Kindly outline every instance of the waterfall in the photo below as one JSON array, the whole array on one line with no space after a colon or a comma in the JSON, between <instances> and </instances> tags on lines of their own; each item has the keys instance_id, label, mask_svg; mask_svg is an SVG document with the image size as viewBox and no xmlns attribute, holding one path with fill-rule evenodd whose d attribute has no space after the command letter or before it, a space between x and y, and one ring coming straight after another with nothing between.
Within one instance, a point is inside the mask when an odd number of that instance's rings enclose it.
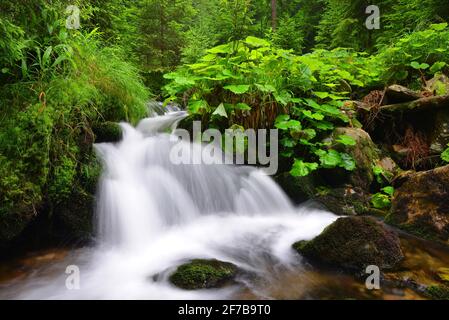
<instances>
[{"instance_id":1,"label":"waterfall","mask_svg":"<svg viewBox=\"0 0 449 320\"><path fill-rule=\"evenodd\" d=\"M240 268L269 280L278 268L297 268L300 264L300 258L290 247L297 240L313 238L336 219L335 215L309 205L294 207L284 193L274 181L256 168L228 165L183 164L177 165L169 161L169 154L175 142L169 133L186 114L181 111L173 111L166 114L142 120L136 128L128 124L122 124L123 140L117 144L108 143L96 145L98 152L104 162L104 170L97 191L96 225L97 243L95 247L77 250L65 261L54 266L51 272L28 279L12 290L14 298L33 299L117 299L211 299L232 297L243 285L257 292L260 297L268 295L255 284L244 282L238 285L221 289L190 291L177 289L169 283L168 276L179 264L194 258L217 259L234 263ZM63 272L68 264L79 266L81 280L79 290L68 290L65 285L67 275ZM182 147L190 150L193 157L201 145L184 142Z\"/></svg>"}]
</instances>

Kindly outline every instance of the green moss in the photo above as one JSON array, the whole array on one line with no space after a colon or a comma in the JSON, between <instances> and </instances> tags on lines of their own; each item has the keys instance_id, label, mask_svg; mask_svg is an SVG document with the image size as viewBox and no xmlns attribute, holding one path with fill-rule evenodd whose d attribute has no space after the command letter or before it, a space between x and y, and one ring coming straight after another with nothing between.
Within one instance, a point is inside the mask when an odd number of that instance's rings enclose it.
<instances>
[{"instance_id":1,"label":"green moss","mask_svg":"<svg viewBox=\"0 0 449 320\"><path fill-rule=\"evenodd\" d=\"M369 265L376 265L383 269L393 269L403 258L399 240L396 234L386 229L383 225L372 218L368 217L348 217L346 218L341 218L329 226L318 236L310 241L301 241L293 244L293 248L305 256L344 268L351 269L360 270Z\"/></svg>"},{"instance_id":2,"label":"green moss","mask_svg":"<svg viewBox=\"0 0 449 320\"><path fill-rule=\"evenodd\" d=\"M432 299L439 300L449 300L449 287L444 285L432 285L427 288L425 292L426 296L427 296Z\"/></svg>"},{"instance_id":3,"label":"green moss","mask_svg":"<svg viewBox=\"0 0 449 320\"><path fill-rule=\"evenodd\" d=\"M122 138L122 130L120 126L116 123L112 122L103 122L105 123L100 123L96 125L93 127L93 131L95 135L95 142L97 143L110 142L117 142L121 140Z\"/></svg>"},{"instance_id":4,"label":"green moss","mask_svg":"<svg viewBox=\"0 0 449 320\"><path fill-rule=\"evenodd\" d=\"M170 277L170 281L175 285L181 288L191 290L218 287L233 279L237 272L236 266L230 263L223 262L216 260L208 260L196 259L186 264L179 266L175 272Z\"/></svg>"}]
</instances>

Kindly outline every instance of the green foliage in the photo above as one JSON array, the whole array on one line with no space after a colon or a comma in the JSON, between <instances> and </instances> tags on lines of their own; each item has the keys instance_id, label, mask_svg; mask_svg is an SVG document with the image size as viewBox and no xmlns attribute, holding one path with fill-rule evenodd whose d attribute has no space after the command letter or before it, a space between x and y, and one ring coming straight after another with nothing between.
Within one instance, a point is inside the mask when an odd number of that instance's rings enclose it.
<instances>
[{"instance_id":1,"label":"green foliage","mask_svg":"<svg viewBox=\"0 0 449 320\"><path fill-rule=\"evenodd\" d=\"M342 109L344 100L353 87L364 86L366 82L373 82L373 75L366 68L361 56L348 50L336 50L332 51L320 50L304 56L296 56L290 51L277 48L265 40L250 36L243 41L238 41L218 46L208 50L206 55L197 63L184 66L174 72L164 75L170 82L164 87L168 97L166 101L175 101L185 104L192 115L202 119L209 126L224 129L236 124L248 128L260 128L276 126L281 132L282 156L296 159L291 174L296 175L306 175L319 167L326 168L341 167L352 171L355 167L355 162L348 154L338 152L333 149L336 145L330 145L323 142L337 124L349 123L349 118ZM346 136L339 136L335 143L345 145L354 146L356 141Z\"/></svg>"},{"instance_id":2,"label":"green foliage","mask_svg":"<svg viewBox=\"0 0 449 320\"><path fill-rule=\"evenodd\" d=\"M2 54L1 63L8 68L6 77L0 77L0 104L2 108L0 119L0 202L0 239L15 237L27 221L40 211L44 204L53 207L62 203L69 203L74 194L83 194L86 166L92 156L93 126L97 123L105 121L127 121L134 122L146 115L146 105L149 95L140 78L136 68L126 61L124 51L116 47L103 47L99 33L93 31L88 33L81 30L66 30L62 3L50 5L39 2L41 8L35 12L28 24L18 26L1 18L1 28L6 27L11 36L20 39L14 46L7 37L0 40ZM18 227L14 229L8 227L12 220ZM37 26L35 31L28 31L31 24Z\"/></svg>"},{"instance_id":3,"label":"green foliage","mask_svg":"<svg viewBox=\"0 0 449 320\"><path fill-rule=\"evenodd\" d=\"M449 145L448 143L448 148L446 150L445 149L441 155L441 159L445 162L449 163Z\"/></svg>"},{"instance_id":4,"label":"green foliage","mask_svg":"<svg viewBox=\"0 0 449 320\"><path fill-rule=\"evenodd\" d=\"M449 29L445 23L431 25L428 29L410 34L400 39L393 45L381 49L378 55L373 57L374 63L378 65L377 69L381 74L383 81L387 82L408 80L409 82L415 78L422 75L432 77L436 72L445 70L447 61L449 61L449 54L447 50L447 44L449 41Z\"/></svg>"},{"instance_id":5,"label":"green foliage","mask_svg":"<svg viewBox=\"0 0 449 320\"><path fill-rule=\"evenodd\" d=\"M391 199L393 196L394 192L394 188L390 186L388 186L381 189L381 192L374 194L371 199L371 202L374 208L379 209L387 209L391 207Z\"/></svg>"}]
</instances>

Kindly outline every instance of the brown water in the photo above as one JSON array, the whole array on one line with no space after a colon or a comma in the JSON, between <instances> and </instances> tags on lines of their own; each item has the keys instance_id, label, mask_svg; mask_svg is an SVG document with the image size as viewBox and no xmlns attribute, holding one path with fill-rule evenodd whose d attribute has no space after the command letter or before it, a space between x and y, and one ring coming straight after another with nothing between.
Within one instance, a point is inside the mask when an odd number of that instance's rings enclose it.
<instances>
[{"instance_id":1,"label":"brown water","mask_svg":"<svg viewBox=\"0 0 449 320\"><path fill-rule=\"evenodd\" d=\"M431 285L441 284L442 280L438 275L442 268L449 268L449 249L439 245L402 234L401 239L402 246L405 256L399 270L385 274L385 281L382 281L380 290L367 290L363 280L339 270L325 267L305 265L299 269L275 273L269 281L262 279L256 280L250 287L244 287L233 297L237 299L286 299L290 300L303 299L371 299L394 300L410 300L427 299L419 288ZM0 267L0 296L8 296L7 291L11 284L21 282L37 274L56 272L61 272L60 268L51 268L75 253L67 249L56 248L37 251L29 253L21 257L1 262Z\"/></svg>"}]
</instances>

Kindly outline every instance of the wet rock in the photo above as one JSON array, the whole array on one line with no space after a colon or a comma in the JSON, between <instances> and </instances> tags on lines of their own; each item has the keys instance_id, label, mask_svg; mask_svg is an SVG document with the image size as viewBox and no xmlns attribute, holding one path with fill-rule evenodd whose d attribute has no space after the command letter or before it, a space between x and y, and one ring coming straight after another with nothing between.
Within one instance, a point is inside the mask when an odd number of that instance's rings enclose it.
<instances>
[{"instance_id":1,"label":"wet rock","mask_svg":"<svg viewBox=\"0 0 449 320\"><path fill-rule=\"evenodd\" d=\"M362 129L356 128L338 128L334 131L333 136L335 139L342 135L348 135L356 141L356 146L339 146L338 151L347 153L352 156L356 163L356 168L353 172L344 171L338 172L341 184L348 184L354 187L358 187L364 190L368 190L374 179L373 167L380 159L380 153L376 146L371 139L370 135Z\"/></svg>"},{"instance_id":2,"label":"wet rock","mask_svg":"<svg viewBox=\"0 0 449 320\"><path fill-rule=\"evenodd\" d=\"M212 288L218 288L223 286L232 281L236 277L238 270L234 264L217 260L212 260L196 259L178 267L174 273L169 278L174 285L180 288L190 290Z\"/></svg>"},{"instance_id":3,"label":"wet rock","mask_svg":"<svg viewBox=\"0 0 449 320\"><path fill-rule=\"evenodd\" d=\"M449 245L449 165L432 170L421 172L411 172L405 173L395 181L396 191L392 201L392 210L390 214L387 218L387 222L395 225L425 239L438 240Z\"/></svg>"},{"instance_id":4,"label":"wet rock","mask_svg":"<svg viewBox=\"0 0 449 320\"><path fill-rule=\"evenodd\" d=\"M354 215L366 213L370 212L370 195L360 188L355 188L351 186L344 187L331 189L323 189L314 199L324 205L327 209L338 215Z\"/></svg>"},{"instance_id":5,"label":"wet rock","mask_svg":"<svg viewBox=\"0 0 449 320\"><path fill-rule=\"evenodd\" d=\"M309 241L301 241L293 244L293 248L301 254L309 258L340 267L357 271L363 271L369 265L376 265L382 270L387 270L395 268L404 257L401 249L399 237L393 232L389 230L381 223L370 217L348 217L340 218L329 226L317 237Z\"/></svg>"},{"instance_id":6,"label":"wet rock","mask_svg":"<svg viewBox=\"0 0 449 320\"><path fill-rule=\"evenodd\" d=\"M439 74L434 77L426 82L426 91L431 94L436 96L441 95L445 95L449 94L449 79L446 75L442 74Z\"/></svg>"},{"instance_id":7,"label":"wet rock","mask_svg":"<svg viewBox=\"0 0 449 320\"><path fill-rule=\"evenodd\" d=\"M421 98L421 94L405 87L400 85L391 85L386 89L385 93L385 97L384 101L389 104L395 103L406 102L412 101Z\"/></svg>"},{"instance_id":8,"label":"wet rock","mask_svg":"<svg viewBox=\"0 0 449 320\"><path fill-rule=\"evenodd\" d=\"M298 204L306 201L315 197L318 187L323 184L318 174L314 172L304 177L293 177L289 172L285 172L275 177L275 180L281 187L294 203Z\"/></svg>"},{"instance_id":9,"label":"wet rock","mask_svg":"<svg viewBox=\"0 0 449 320\"><path fill-rule=\"evenodd\" d=\"M446 149L449 142L449 111L445 110L440 110L436 112L435 123L430 134L430 150L432 154L436 154L438 155L442 153Z\"/></svg>"},{"instance_id":10,"label":"wet rock","mask_svg":"<svg viewBox=\"0 0 449 320\"><path fill-rule=\"evenodd\" d=\"M119 142L122 138L122 130L119 124L112 122L102 122L104 123L100 123L93 126L93 131L95 135L95 143L112 143Z\"/></svg>"}]
</instances>

